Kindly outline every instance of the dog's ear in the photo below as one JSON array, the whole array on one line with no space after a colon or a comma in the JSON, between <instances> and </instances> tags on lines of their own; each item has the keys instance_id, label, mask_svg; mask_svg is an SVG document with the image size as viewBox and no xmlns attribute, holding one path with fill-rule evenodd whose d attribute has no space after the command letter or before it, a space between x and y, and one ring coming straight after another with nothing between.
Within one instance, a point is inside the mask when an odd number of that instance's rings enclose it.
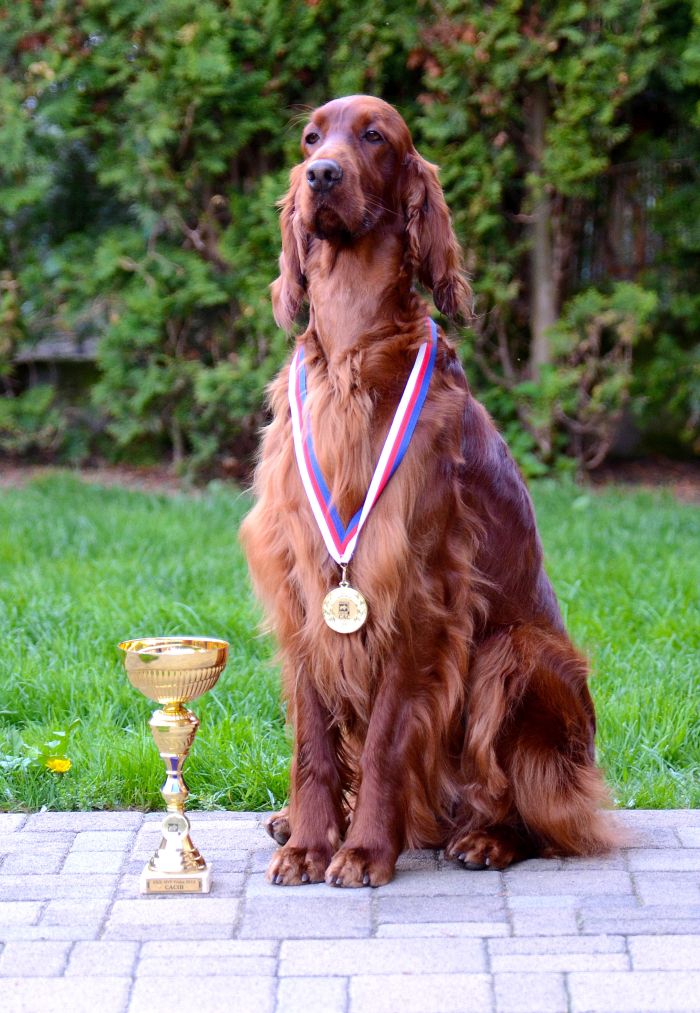
<instances>
[{"instance_id":1,"label":"dog's ear","mask_svg":"<svg viewBox=\"0 0 700 1013\"><path fill-rule=\"evenodd\" d=\"M305 296L306 280L304 274L306 235L300 223L296 210L296 198L303 166L297 166L291 171L289 189L278 205L281 210L280 224L282 239L282 250L279 260L279 276L271 285L273 315L279 327L289 332L292 328Z\"/></svg>"},{"instance_id":2,"label":"dog's ear","mask_svg":"<svg viewBox=\"0 0 700 1013\"><path fill-rule=\"evenodd\" d=\"M432 291L436 307L448 317L470 318L472 311L472 293L462 268L461 252L452 227L450 214L439 182L437 167L424 159L413 149L406 155L402 168L402 198L405 217L408 252L419 281Z\"/></svg>"}]
</instances>

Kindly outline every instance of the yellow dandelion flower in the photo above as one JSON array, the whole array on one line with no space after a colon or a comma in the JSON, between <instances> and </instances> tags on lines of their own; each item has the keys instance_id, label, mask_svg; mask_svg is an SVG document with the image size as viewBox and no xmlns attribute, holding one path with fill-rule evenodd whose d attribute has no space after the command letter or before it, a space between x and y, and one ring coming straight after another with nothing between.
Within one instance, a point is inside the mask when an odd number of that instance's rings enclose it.
<instances>
[{"instance_id":1,"label":"yellow dandelion flower","mask_svg":"<svg viewBox=\"0 0 700 1013\"><path fill-rule=\"evenodd\" d=\"M61 774L67 772L71 767L71 759L65 758L51 758L45 761L45 765L47 769L54 773L59 773Z\"/></svg>"}]
</instances>

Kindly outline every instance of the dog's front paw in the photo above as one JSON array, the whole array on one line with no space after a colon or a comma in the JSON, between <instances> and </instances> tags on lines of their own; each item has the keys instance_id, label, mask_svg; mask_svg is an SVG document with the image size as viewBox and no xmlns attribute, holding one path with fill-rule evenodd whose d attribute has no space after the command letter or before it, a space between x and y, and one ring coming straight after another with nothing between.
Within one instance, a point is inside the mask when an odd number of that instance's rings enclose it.
<instances>
[{"instance_id":1,"label":"dog's front paw","mask_svg":"<svg viewBox=\"0 0 700 1013\"><path fill-rule=\"evenodd\" d=\"M529 856L520 836L507 828L491 828L487 830L478 830L456 835L445 850L446 857L458 860L466 868L472 870L492 869L500 870Z\"/></svg>"},{"instance_id":2,"label":"dog's front paw","mask_svg":"<svg viewBox=\"0 0 700 1013\"><path fill-rule=\"evenodd\" d=\"M270 815L265 822L264 826L269 835L280 845L285 845L288 841L291 835L291 830L289 820L289 811L288 807L284 807L283 809Z\"/></svg>"},{"instance_id":3,"label":"dog's front paw","mask_svg":"<svg viewBox=\"0 0 700 1013\"><path fill-rule=\"evenodd\" d=\"M326 871L325 880L330 886L343 887L379 886L390 882L393 877L395 865L395 860L392 856L378 854L371 848L344 846L336 853Z\"/></svg>"},{"instance_id":4,"label":"dog's front paw","mask_svg":"<svg viewBox=\"0 0 700 1013\"><path fill-rule=\"evenodd\" d=\"M325 871L329 863L331 855L330 850L289 846L288 844L276 850L268 867L267 874L268 881L273 884L289 886L323 882Z\"/></svg>"}]
</instances>

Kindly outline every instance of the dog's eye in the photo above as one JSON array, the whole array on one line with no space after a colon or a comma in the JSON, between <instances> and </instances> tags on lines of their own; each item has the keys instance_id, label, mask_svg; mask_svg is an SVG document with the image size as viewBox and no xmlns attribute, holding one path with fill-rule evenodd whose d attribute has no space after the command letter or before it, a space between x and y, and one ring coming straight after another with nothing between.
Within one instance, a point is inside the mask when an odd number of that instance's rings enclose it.
<instances>
[{"instance_id":1,"label":"dog's eye","mask_svg":"<svg viewBox=\"0 0 700 1013\"><path fill-rule=\"evenodd\" d=\"M365 131L363 135L364 139L372 143L379 143L384 140L382 136L378 131L373 129L370 129Z\"/></svg>"},{"instance_id":2,"label":"dog's eye","mask_svg":"<svg viewBox=\"0 0 700 1013\"><path fill-rule=\"evenodd\" d=\"M311 145L315 144L319 139L319 134L315 132L311 131L305 137L305 143Z\"/></svg>"}]
</instances>

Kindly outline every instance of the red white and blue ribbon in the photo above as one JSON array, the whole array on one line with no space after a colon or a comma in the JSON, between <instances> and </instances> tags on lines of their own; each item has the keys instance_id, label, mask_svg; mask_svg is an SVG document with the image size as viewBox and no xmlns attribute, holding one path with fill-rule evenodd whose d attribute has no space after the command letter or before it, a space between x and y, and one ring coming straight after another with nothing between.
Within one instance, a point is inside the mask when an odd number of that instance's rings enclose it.
<instances>
[{"instance_id":1,"label":"red white and blue ribbon","mask_svg":"<svg viewBox=\"0 0 700 1013\"><path fill-rule=\"evenodd\" d=\"M426 321L430 338L421 345L384 444L363 505L345 527L332 500L330 491L322 473L314 450L310 420L305 409L307 385L303 346L298 347L292 360L289 375L289 396L295 453L303 484L315 518L329 553L334 560L342 565L347 564L353 555L359 534L367 519L371 510L400 464L407 450L427 394L435 362L437 346L437 327L430 317Z\"/></svg>"}]
</instances>

